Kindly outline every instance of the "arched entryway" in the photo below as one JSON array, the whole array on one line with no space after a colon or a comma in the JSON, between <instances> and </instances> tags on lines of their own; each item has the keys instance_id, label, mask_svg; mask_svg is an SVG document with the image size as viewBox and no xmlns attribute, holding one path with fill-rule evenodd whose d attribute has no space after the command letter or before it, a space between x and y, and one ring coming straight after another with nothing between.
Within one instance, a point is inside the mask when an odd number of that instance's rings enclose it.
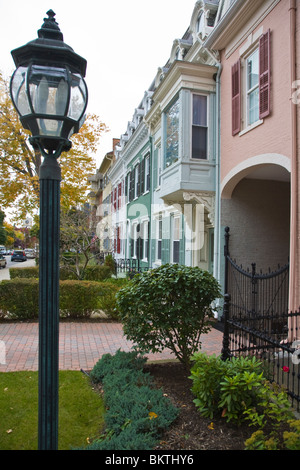
<instances>
[{"instance_id":1,"label":"arched entryway","mask_svg":"<svg viewBox=\"0 0 300 470\"><path fill-rule=\"evenodd\" d=\"M290 240L290 160L285 157L273 155L267 156L259 156L245 161L240 165L232 170L222 184L221 213L221 223L223 227L229 226L231 235L231 255L236 259L237 263L247 267L256 262L257 269L267 272L269 268L274 271L278 268L278 264L283 265L287 263L289 258Z\"/></svg>"}]
</instances>

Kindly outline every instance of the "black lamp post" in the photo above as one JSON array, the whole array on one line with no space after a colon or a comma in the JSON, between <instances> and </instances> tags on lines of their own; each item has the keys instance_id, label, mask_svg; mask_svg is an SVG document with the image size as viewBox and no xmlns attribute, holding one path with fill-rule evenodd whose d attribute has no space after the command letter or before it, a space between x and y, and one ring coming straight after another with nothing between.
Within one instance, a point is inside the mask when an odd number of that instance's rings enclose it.
<instances>
[{"instance_id":1,"label":"black lamp post","mask_svg":"<svg viewBox=\"0 0 300 470\"><path fill-rule=\"evenodd\" d=\"M57 160L62 152L71 149L70 135L78 132L84 121L84 115L87 104L87 89L84 79L87 61L75 53L72 48L63 42L63 36L55 19L55 13L50 9L38 34L38 38L11 52L17 68L11 79L10 90L13 103L19 114L23 127L31 131L30 144L40 151L44 159L40 169L40 234L39 295L39 450L56 450L58 439L58 380L59 358L59 247L60 213L60 192L61 170Z\"/></svg>"}]
</instances>

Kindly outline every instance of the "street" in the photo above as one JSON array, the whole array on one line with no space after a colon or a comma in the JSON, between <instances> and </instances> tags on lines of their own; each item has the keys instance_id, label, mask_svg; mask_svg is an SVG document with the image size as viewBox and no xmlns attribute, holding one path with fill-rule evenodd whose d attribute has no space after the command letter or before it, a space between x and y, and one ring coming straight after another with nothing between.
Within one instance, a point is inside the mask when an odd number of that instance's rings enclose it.
<instances>
[{"instance_id":1,"label":"street","mask_svg":"<svg viewBox=\"0 0 300 470\"><path fill-rule=\"evenodd\" d=\"M12 268L19 268L26 267L35 266L35 259L28 259L27 261L23 262L19 262L11 261L11 257L10 255L5 257L7 262L7 264L6 268L2 269L0 269L0 281L5 280L9 280L10 278L9 269Z\"/></svg>"}]
</instances>

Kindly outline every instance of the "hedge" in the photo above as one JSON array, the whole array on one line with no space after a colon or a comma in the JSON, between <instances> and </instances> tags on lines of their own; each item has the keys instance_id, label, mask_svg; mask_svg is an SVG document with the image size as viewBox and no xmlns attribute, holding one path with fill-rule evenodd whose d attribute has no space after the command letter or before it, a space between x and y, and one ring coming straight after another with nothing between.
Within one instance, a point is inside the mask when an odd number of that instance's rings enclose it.
<instances>
[{"instance_id":1,"label":"hedge","mask_svg":"<svg viewBox=\"0 0 300 470\"><path fill-rule=\"evenodd\" d=\"M60 281L60 316L63 318L89 318L93 312L101 310L109 317L116 319L117 317L115 296L120 287L109 282L81 281L70 280ZM0 283L0 317L19 320L37 319L39 312L39 283L38 279L15 278L17 279L5 280Z\"/></svg>"},{"instance_id":2,"label":"hedge","mask_svg":"<svg viewBox=\"0 0 300 470\"><path fill-rule=\"evenodd\" d=\"M84 280L95 281L103 281L111 277L111 272L110 267L102 265L98 266L87 266L84 271ZM10 279L23 278L27 278L26 279L39 277L39 266L23 268L10 268ZM68 267L62 266L60 268L60 280L78 280L77 276Z\"/></svg>"}]
</instances>

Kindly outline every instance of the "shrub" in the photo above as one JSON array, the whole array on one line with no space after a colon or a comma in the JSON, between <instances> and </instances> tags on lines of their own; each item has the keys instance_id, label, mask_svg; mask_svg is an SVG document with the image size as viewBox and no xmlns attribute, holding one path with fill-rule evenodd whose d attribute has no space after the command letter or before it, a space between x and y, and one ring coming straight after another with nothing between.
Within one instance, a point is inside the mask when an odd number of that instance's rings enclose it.
<instances>
[{"instance_id":1,"label":"shrub","mask_svg":"<svg viewBox=\"0 0 300 470\"><path fill-rule=\"evenodd\" d=\"M39 276L39 269L36 265L35 267L26 267L21 269L19 268L10 268L9 273L10 271L10 279L14 279L27 278L27 279L32 278L36 278L36 280Z\"/></svg>"},{"instance_id":2,"label":"shrub","mask_svg":"<svg viewBox=\"0 0 300 470\"><path fill-rule=\"evenodd\" d=\"M34 319L38 318L38 308L39 284L37 280L33 279L15 279L13 280L3 280L0 284L0 309L2 314L9 315L10 318L19 320L24 319Z\"/></svg>"},{"instance_id":3,"label":"shrub","mask_svg":"<svg viewBox=\"0 0 300 470\"><path fill-rule=\"evenodd\" d=\"M74 318L90 317L93 312L99 309L99 290L100 292L99 282L79 281L74 280L70 281L65 281L60 281L60 305L61 315Z\"/></svg>"},{"instance_id":4,"label":"shrub","mask_svg":"<svg viewBox=\"0 0 300 470\"><path fill-rule=\"evenodd\" d=\"M87 266L84 268L78 267L82 275L82 280L93 281L103 281L110 278L111 276L110 268L106 266L100 265L102 266ZM67 266L60 266L60 280L79 280L75 270Z\"/></svg>"},{"instance_id":5,"label":"shrub","mask_svg":"<svg viewBox=\"0 0 300 470\"><path fill-rule=\"evenodd\" d=\"M102 383L107 411L105 417L106 429L104 434L86 449L91 450L149 450L153 448L163 430L167 428L178 415L178 411L172 404L167 397L163 396L163 392L153 387L151 375L143 373L143 366L147 360L135 351L127 353L119 350L114 356L106 354L96 364L91 372L91 379L97 383Z\"/></svg>"},{"instance_id":6,"label":"shrub","mask_svg":"<svg viewBox=\"0 0 300 470\"><path fill-rule=\"evenodd\" d=\"M273 433L275 432L266 433L262 430L255 431L250 438L246 440L245 445L245 450L300 450L300 420L288 420L287 422L288 430L284 430L281 432Z\"/></svg>"},{"instance_id":7,"label":"shrub","mask_svg":"<svg viewBox=\"0 0 300 470\"><path fill-rule=\"evenodd\" d=\"M99 309L112 318L116 318L117 314L115 310L116 302L115 296L119 288L117 285L101 282L66 280L60 282L60 313L62 317L79 318L86 318ZM34 319L38 318L39 310L39 283L38 279L16 278L15 279L2 281L0 284L0 307L1 317L7 316L12 319Z\"/></svg>"},{"instance_id":8,"label":"shrub","mask_svg":"<svg viewBox=\"0 0 300 470\"><path fill-rule=\"evenodd\" d=\"M140 350L144 352L148 351L157 352L167 348L171 349L179 360L188 366L192 354L199 349L201 334L209 332L213 315L211 304L214 300L221 295L219 285L210 273L197 267L167 264L155 269L136 275L117 295L117 306L124 330L124 334L135 343Z\"/></svg>"},{"instance_id":9,"label":"shrub","mask_svg":"<svg viewBox=\"0 0 300 470\"><path fill-rule=\"evenodd\" d=\"M119 317L119 313L117 307L117 303L116 296L120 289L119 285L115 285L110 283L101 283L101 291L99 294L99 307L106 315L112 319L117 320Z\"/></svg>"},{"instance_id":10,"label":"shrub","mask_svg":"<svg viewBox=\"0 0 300 470\"><path fill-rule=\"evenodd\" d=\"M250 425L262 427L271 423L273 428L287 419L291 414L291 409L286 392L272 384L263 376L263 364L254 357L241 357L229 359L223 362L220 357L210 356L200 352L193 356L194 365L191 369L192 391L195 397L194 403L203 416L212 418L216 415L224 417L227 421L231 421L238 424L247 421Z\"/></svg>"},{"instance_id":11,"label":"shrub","mask_svg":"<svg viewBox=\"0 0 300 470\"><path fill-rule=\"evenodd\" d=\"M111 354L104 354L100 360L96 363L92 370L90 375L93 382L98 383L102 382L103 378L109 374L118 374L122 370L130 370L141 371L143 367L147 360L144 356L139 355L136 351L126 352L119 350L112 356Z\"/></svg>"},{"instance_id":12,"label":"shrub","mask_svg":"<svg viewBox=\"0 0 300 470\"><path fill-rule=\"evenodd\" d=\"M93 281L99 281L101 282L110 278L111 274L110 267L102 265L100 266L87 266L84 271L84 280ZM39 266L23 268L10 268L10 279L23 278L39 278ZM66 266L60 266L60 280L78 280L78 277L73 270Z\"/></svg>"},{"instance_id":13,"label":"shrub","mask_svg":"<svg viewBox=\"0 0 300 470\"><path fill-rule=\"evenodd\" d=\"M113 256L111 255L107 255L105 258L104 265L105 267L109 267L111 274L115 274L116 268L115 262Z\"/></svg>"}]
</instances>

